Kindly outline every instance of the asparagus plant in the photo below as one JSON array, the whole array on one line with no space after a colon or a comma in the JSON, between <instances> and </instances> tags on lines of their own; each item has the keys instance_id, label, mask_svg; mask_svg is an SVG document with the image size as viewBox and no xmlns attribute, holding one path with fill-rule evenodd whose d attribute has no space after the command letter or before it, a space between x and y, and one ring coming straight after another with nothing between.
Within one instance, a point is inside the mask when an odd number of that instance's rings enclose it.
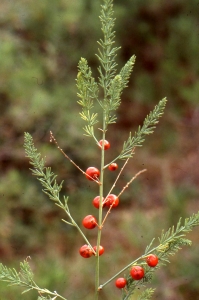
<instances>
[{"instance_id":1,"label":"asparagus plant","mask_svg":"<svg viewBox=\"0 0 199 300\"><path fill-rule=\"evenodd\" d=\"M81 58L78 65L77 83L78 95L78 103L81 107L80 117L85 121L84 134L94 142L100 149L100 170L93 166L89 167L84 171L63 151L52 132L50 132L50 141L54 143L63 155L85 176L85 180L89 180L98 185L99 195L93 199L93 205L98 211L98 219L92 215L85 216L81 225L90 231L97 226L96 246L92 245L82 229L75 220L75 216L71 215L69 197L59 195L62 189L63 181L59 184L56 180L56 176L50 168L45 166L45 160L37 150L34 144L32 136L26 132L24 143L26 155L29 159L32 166L32 173L40 181L44 193L61 209L65 212L67 218L62 220L66 225L75 227L84 240L85 245L81 245L76 254L86 258L95 257L96 261L95 276L95 294L92 299L100 299L100 291L105 288L111 281L115 280L115 286L121 290L121 300L131 299L137 287L144 286L150 282L156 270L169 262L169 257L175 254L183 245L191 245L191 241L184 236L195 227L199 225L199 213L194 214L183 221L180 219L175 227L170 228L157 239L154 238L138 258L131 258L128 264L105 282L100 281L100 267L101 255L106 255L101 240L104 228L108 229L105 224L110 212L119 205L121 196L132 182L147 169L141 170L130 179L117 196L112 193L125 167L134 154L137 147L141 147L147 135L152 134L164 111L167 100L165 98L160 101L144 120L143 125L138 127L133 136L130 132L128 139L124 141L119 154L109 163L105 165L105 152L111 149L110 142L105 139L111 124L115 123L117 119L117 110L120 105L122 92L127 86L135 61L135 54L131 57L118 73L117 68L116 57L119 47L114 46L115 39L113 9L113 0L102 0L100 19L103 36L98 42L99 47L97 57L100 64L98 68L99 74L98 83L94 78L86 58ZM57 293L41 287L35 282L29 262L28 256L21 264L18 272L13 268L8 268L0 263L0 280L7 282L9 286L16 285L24 288L23 293L33 290L37 291L38 300L57 299L71 300ZM104 194L105 169L112 171L118 170L118 160L123 161L123 165L120 169L116 178L108 193ZM136 299L143 300L151 299L155 290L151 288L146 288ZM98 108L102 109L102 119L98 120Z\"/></svg>"}]
</instances>

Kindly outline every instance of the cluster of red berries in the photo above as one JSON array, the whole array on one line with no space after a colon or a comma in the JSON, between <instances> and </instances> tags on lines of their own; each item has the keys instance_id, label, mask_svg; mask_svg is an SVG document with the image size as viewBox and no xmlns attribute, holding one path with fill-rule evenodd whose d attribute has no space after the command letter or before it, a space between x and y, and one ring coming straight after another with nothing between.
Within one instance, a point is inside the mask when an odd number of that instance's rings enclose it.
<instances>
[{"instance_id":1,"label":"cluster of red berries","mask_svg":"<svg viewBox=\"0 0 199 300\"><path fill-rule=\"evenodd\" d=\"M112 194L110 194L105 198L107 199L102 198L102 207L108 207L112 206L114 208L118 206L119 204L119 199L116 195ZM100 203L100 196L96 196L93 200L93 206L97 208L98 209L99 209Z\"/></svg>"},{"instance_id":2,"label":"cluster of red berries","mask_svg":"<svg viewBox=\"0 0 199 300\"><path fill-rule=\"evenodd\" d=\"M109 194L104 200L104 196L102 199L102 207L117 207L119 203L119 198L113 194ZM97 246L92 247L86 244L79 249L80 255L85 258L88 258L94 255L97 255ZM141 280L145 275L145 271L143 267L139 266L133 266L130 271L131 277L135 280ZM92 215L87 215L82 222L83 226L88 229L94 229L97 225L97 219ZM93 180L99 180L100 175L100 171L95 167L89 167L85 173L87 179L92 181ZM155 267L158 263L158 258L155 254L151 254L146 257L146 263L151 267ZM123 278L118 278L115 282L116 288L124 288L127 284L127 279L122 277ZM98 144L101 149L108 150L110 147L110 143L106 140L100 140ZM100 196L96 196L93 200L92 203L95 208L99 209L100 205ZM110 171L115 171L119 166L115 163L111 163L108 167ZM104 247L100 245L98 251L99 251L98 256L102 255L104 252Z\"/></svg>"},{"instance_id":3,"label":"cluster of red berries","mask_svg":"<svg viewBox=\"0 0 199 300\"><path fill-rule=\"evenodd\" d=\"M82 221L83 226L88 229L94 229L97 225L97 219L92 215L87 215ZM119 198L115 195L114 194L110 194L102 204L103 208L105 206L110 207L110 206L114 207L118 206L119 202ZM82 257L87 258L91 257L94 254L92 249L87 245L83 245L80 249L79 252ZM100 201L100 196L98 196L93 199L93 205L97 208L99 209ZM99 248L99 255L101 255L104 253L104 249L101 245ZM96 253L96 251L97 247L95 245L93 248ZM104 200L104 199L105 198L101 199Z\"/></svg>"},{"instance_id":4,"label":"cluster of red berries","mask_svg":"<svg viewBox=\"0 0 199 300\"><path fill-rule=\"evenodd\" d=\"M86 177L87 179L92 181L94 180L98 180L100 176L100 171L95 167L89 167L89 169L88 167L86 171L85 174L86 172ZM110 171L115 171L118 167L119 166L115 163L111 163L108 167Z\"/></svg>"},{"instance_id":5,"label":"cluster of red berries","mask_svg":"<svg viewBox=\"0 0 199 300\"><path fill-rule=\"evenodd\" d=\"M102 207L110 207L110 206L114 208L118 206L119 202L119 198L115 195L114 194L110 194L106 199L102 198ZM85 174L87 179L92 181L95 180L99 180L100 175L100 171L95 167L90 167L86 170ZM92 215L88 215L83 219L82 223L84 227L88 229L92 229L96 227L97 225L97 219ZM94 246L92 250L88 245L83 245L79 250L80 255L85 258L88 258L95 254L93 251L93 249L96 253L97 246ZM106 140L100 140L98 144L100 148L104 147L104 150L108 150L110 147L110 143ZM100 203L100 196L96 196L93 200L93 205L98 209L99 209ZM119 166L115 163L111 163L108 167L110 171L115 171L118 167ZM104 253L104 249L101 245L99 248L99 255L101 255Z\"/></svg>"},{"instance_id":6,"label":"cluster of red berries","mask_svg":"<svg viewBox=\"0 0 199 300\"><path fill-rule=\"evenodd\" d=\"M141 280L144 276L145 275L144 268L140 266L133 266L130 271L130 273L131 277L135 280ZM146 263L151 267L155 267L158 263L158 257L156 255L152 254L149 254L146 259ZM116 287L120 288L124 288L125 287L127 283L127 279L125 278L118 278L115 282Z\"/></svg>"},{"instance_id":7,"label":"cluster of red berries","mask_svg":"<svg viewBox=\"0 0 199 300\"><path fill-rule=\"evenodd\" d=\"M93 249L88 245L86 244L82 246L79 250L80 255L85 258L88 258L95 254L97 250L97 246L94 246ZM99 256L101 256L104 252L104 247L100 245L99 248ZM92 251L94 250L95 252Z\"/></svg>"}]
</instances>

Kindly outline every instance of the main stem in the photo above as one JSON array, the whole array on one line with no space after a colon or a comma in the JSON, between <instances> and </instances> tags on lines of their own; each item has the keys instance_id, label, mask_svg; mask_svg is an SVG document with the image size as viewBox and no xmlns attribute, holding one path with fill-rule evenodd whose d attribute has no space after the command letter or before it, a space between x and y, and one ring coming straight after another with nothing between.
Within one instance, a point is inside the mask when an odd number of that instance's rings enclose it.
<instances>
[{"instance_id":1,"label":"main stem","mask_svg":"<svg viewBox=\"0 0 199 300\"><path fill-rule=\"evenodd\" d=\"M96 264L95 281L95 299L98 300L99 296L99 289L98 291L99 283L100 264L100 258L98 254L101 238L101 234L102 216L102 208L103 190L103 186L104 168L104 145L102 146L101 159L101 166L100 181L101 183L99 187L100 201L99 211L98 222L99 227L98 230L97 241L97 245L96 254L97 252L96 260ZM103 134L102 138L104 141L105 137L105 115L104 113L103 120Z\"/></svg>"},{"instance_id":2,"label":"main stem","mask_svg":"<svg viewBox=\"0 0 199 300\"><path fill-rule=\"evenodd\" d=\"M112 71L110 67L111 65L111 59L110 50L111 44L110 39L111 41L111 35L110 33L112 29L111 25L109 25L112 20L111 14L112 10L112 0L104 0L104 5L102 5L102 14L101 19L104 36L104 45L102 51L103 55L102 56L102 62L103 60L102 66L104 70L104 76L101 77L101 83L103 88L104 94L104 104L108 101L107 97L108 95L107 90L108 92L108 87L111 76L110 75ZM99 248L101 239L102 221L102 210L103 188L104 166L104 142L102 148L101 157L101 168L100 183L101 183L99 187L100 201L99 211L98 224L99 225L97 239L97 250L96 263L95 284L95 300L98 300L99 296L99 283L100 265ZM103 134L102 137L103 141L105 140L105 136L107 127L107 112L104 105L103 109L103 126L102 130ZM104 22L106 23L104 26Z\"/></svg>"}]
</instances>

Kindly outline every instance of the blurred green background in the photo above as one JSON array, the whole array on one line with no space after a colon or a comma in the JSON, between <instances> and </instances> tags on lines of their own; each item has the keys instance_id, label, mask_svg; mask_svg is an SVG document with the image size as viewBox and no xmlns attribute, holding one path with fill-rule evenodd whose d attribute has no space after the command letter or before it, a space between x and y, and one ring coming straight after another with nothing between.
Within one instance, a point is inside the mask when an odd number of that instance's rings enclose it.
<instances>
[{"instance_id":1,"label":"blurred green background","mask_svg":"<svg viewBox=\"0 0 199 300\"><path fill-rule=\"evenodd\" d=\"M99 17L100 0L17 0L0 0L0 149L0 260L7 265L18 268L20 261L31 255L31 265L35 273L35 279L39 286L48 288L63 294L68 299L93 299L95 259L85 260L79 256L78 250L84 242L75 229L68 226L60 220L66 216L41 192L41 186L31 174L28 161L25 157L23 146L23 134L25 130L32 134L37 148L46 158L47 163L58 176L59 181L64 180L63 194L70 196L69 204L74 217L79 224L86 214L98 215L91 202L98 193L96 185L87 181L77 169L64 158L54 145L49 143L49 133L51 129L64 150L84 171L89 165L100 166L99 157L100 151L93 141L83 135L83 122L79 116L80 108L77 103L75 79L77 74L77 65L81 56L87 58L96 79L98 62L96 56L98 46L96 42L101 36ZM137 57L135 67L128 88L124 91L121 105L118 111L118 123L110 126L106 136L112 145L106 156L107 163L119 153L130 131L134 132L157 102L167 95L169 101L165 113L153 135L148 137L143 148L137 149L134 158L130 161L118 183L115 193L119 192L135 173L146 167L148 171L138 178L121 197L120 206L112 212L103 231L102 243L106 251L101 260L101 284L124 266L141 254L152 238L160 236L162 228L166 229L177 222L180 216L185 217L199 210L199 129L199 2L183 0L115 0L114 8L116 20L116 45L122 47L117 56L119 70L133 53ZM199 299L199 264L198 260L199 248L198 227L188 236L193 242L192 248L185 248L172 258L170 264L156 272L152 285L157 288L153 299L172 300ZM21 296L21 288L7 288L4 283L0 283L0 300L36 299L36 293L29 293ZM120 299L120 293L111 282L102 292L102 300ZM106 173L105 193L108 191L117 173L112 174ZM92 244L96 244L96 230L87 233Z\"/></svg>"}]
</instances>

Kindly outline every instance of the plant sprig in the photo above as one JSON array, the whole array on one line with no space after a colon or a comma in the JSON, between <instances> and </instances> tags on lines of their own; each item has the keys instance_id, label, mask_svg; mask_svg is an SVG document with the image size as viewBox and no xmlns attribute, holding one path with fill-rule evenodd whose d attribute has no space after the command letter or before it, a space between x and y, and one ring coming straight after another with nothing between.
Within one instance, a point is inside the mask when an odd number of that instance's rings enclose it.
<instances>
[{"instance_id":1,"label":"plant sprig","mask_svg":"<svg viewBox=\"0 0 199 300\"><path fill-rule=\"evenodd\" d=\"M98 43L100 45L99 54L96 54L100 62L101 66L99 66L98 70L100 74L99 80L99 84L102 88L104 93L104 101L98 99L98 85L92 76L91 68L89 67L86 58L81 58L78 65L77 86L79 91L78 96L81 99L77 102L82 106L81 118L89 124L83 128L86 136L92 136L95 140L97 142L94 132L94 126L97 122L97 113L92 113L91 110L93 107L93 99L97 100L104 111L105 131L108 125L116 122L116 114L114 113L118 108L121 102L121 94L123 89L127 87L131 72L132 72L135 61L135 54L130 58L121 70L119 74L115 75L117 70L116 69L117 65L116 60L116 53L121 47L113 47L115 37L115 33L113 30L115 20L113 17L113 0L104 0L101 11L100 20L102 24L102 30L104 38L99 40Z\"/></svg>"},{"instance_id":2,"label":"plant sprig","mask_svg":"<svg viewBox=\"0 0 199 300\"><path fill-rule=\"evenodd\" d=\"M121 270L106 282L99 286L99 291L106 285L113 280L122 273L123 273L133 265L142 264L143 259L147 256L152 253L157 255L159 259L160 263L154 268L149 268L144 262L145 270L145 275L143 279L138 281L133 280L130 274L127 278L128 282L126 289L123 293L123 300L128 300L133 293L136 287L145 285L146 283L151 281L153 276L154 271L162 265L169 262L168 257L175 254L179 250L182 248L180 246L191 245L191 241L185 237L186 233L190 232L194 227L199 225L199 212L194 214L190 217L185 219L183 226L181 217L177 224L176 229L174 226L168 229L166 233L162 232L161 236L158 239L160 244L153 248L152 249L152 245L155 239L154 238L146 248L144 254L129 264Z\"/></svg>"},{"instance_id":3,"label":"plant sprig","mask_svg":"<svg viewBox=\"0 0 199 300\"><path fill-rule=\"evenodd\" d=\"M116 56L116 52L121 48L119 47L112 47L115 42L115 31L113 31L114 24L115 22L115 18L113 18L113 0L103 0L104 4L100 6L102 7L101 12L100 19L102 26L102 30L104 37L104 38L99 40L98 43L100 45L100 49L98 49L99 54L100 55L96 54L99 60L101 65L98 69L100 74L99 81L99 82L105 93L107 96L110 84L116 72L116 68L117 64L115 60Z\"/></svg>"},{"instance_id":4,"label":"plant sprig","mask_svg":"<svg viewBox=\"0 0 199 300\"><path fill-rule=\"evenodd\" d=\"M130 157L132 157L132 149L136 147L141 147L143 143L145 140L145 136L153 133L157 123L159 122L159 118L163 115L165 107L167 100L168 99L164 98L155 106L154 110L149 113L146 117L142 126L143 127L139 126L133 137L132 137L130 132L129 137L125 143L124 141L123 148L120 154L114 161L117 159L126 159Z\"/></svg>"},{"instance_id":5,"label":"plant sprig","mask_svg":"<svg viewBox=\"0 0 199 300\"><path fill-rule=\"evenodd\" d=\"M14 286L12 285L20 286L24 288L24 291L21 293L23 294L30 291L31 290L36 290L41 296L37 299L54 299L59 298L64 300L68 300L67 299L57 293L56 291L52 292L45 288L41 288L37 285L33 279L33 273L30 266L28 262L28 258L30 258L31 257L27 257L27 259L22 262L20 264L20 270L18 273L15 268L8 268L1 263L0 266L0 281L2 281L7 282L9 286ZM42 294L46 294L50 297L42 297L41 293ZM54 296L54 298L51 298L50 295Z\"/></svg>"},{"instance_id":6,"label":"plant sprig","mask_svg":"<svg viewBox=\"0 0 199 300\"><path fill-rule=\"evenodd\" d=\"M97 84L92 76L91 68L89 67L86 59L85 58L81 58L78 65L77 86L79 93L77 94L80 99L77 103L82 106L82 111L80 114L81 118L89 124L87 125L83 128L86 133L85 135L89 136L93 136L95 139L94 130L94 125L98 122L97 117L98 113L91 113L91 109L93 108L93 99L97 100L98 102L98 84Z\"/></svg>"},{"instance_id":7,"label":"plant sprig","mask_svg":"<svg viewBox=\"0 0 199 300\"><path fill-rule=\"evenodd\" d=\"M69 225L74 226L75 226L86 242L89 246L90 246L92 250L93 248L81 229L75 221L71 215L68 205L68 197L64 197L63 203L60 199L59 193L60 193L62 187L63 181L59 185L56 180L57 175L54 174L49 167L45 167L45 161L42 157L41 159L41 154L37 152L37 149L35 148L32 136L28 133L24 133L24 146L26 154L26 155L30 160L30 164L34 165L34 169L30 169L40 182L43 187L44 187L43 192L49 196L50 200L54 201L56 205L65 211L70 220L70 222L67 221L63 219L61 220L63 221ZM93 252L95 253L94 249Z\"/></svg>"},{"instance_id":8,"label":"plant sprig","mask_svg":"<svg viewBox=\"0 0 199 300\"><path fill-rule=\"evenodd\" d=\"M97 183L99 187L99 194L100 198L99 205L98 224L95 220L98 230L95 251L77 223L71 215L68 204L68 197L63 196L63 200L59 199L63 183L58 184L56 180L57 176L52 172L51 168L45 166L45 160L37 150L34 145L32 137L29 133L25 133L25 139L24 144L26 155L30 159L30 163L33 167L32 172L40 182L43 188L43 192L59 207L65 211L69 220L61 220L69 225L76 227L83 238L92 252L90 258L94 253L96 258L95 283L95 300L99 299L99 291L119 275L124 272L132 266L140 265L144 267L143 274L139 281L133 279L131 275L125 275L125 282L126 286L122 291L122 300L130 300L137 287L143 286L152 280L155 270L169 262L169 257L174 254L180 249L182 245L191 245L191 241L185 237L186 233L192 230L193 227L199 225L199 212L186 219L183 226L180 218L176 227L172 227L158 238L158 245L154 247L154 238L146 248L144 254L139 257L126 266L102 285L99 284L100 280L100 257L99 250L103 225L109 215L114 203L111 204L107 213L103 220L102 208L112 190L115 186L129 160L133 156L135 147L141 147L145 139L146 135L152 134L160 118L163 114L167 100L165 98L160 101L145 119L142 126L139 126L133 137L130 132L128 139L124 142L122 152L112 162L107 165L104 164L105 158L105 151L104 143L108 125L116 122L116 110L120 107L122 91L128 86L129 79L132 72L135 61L135 54L130 58L118 74L116 58L117 52L121 47L114 47L115 37L113 11L113 0L102 0L100 20L102 25L103 38L98 41L99 47L97 56L100 63L99 70L99 83L96 82L86 59L81 57L78 66L77 82L78 94L78 103L82 109L80 116L87 123L84 127L85 135L94 138L95 142L99 145L98 139L96 138L94 128L98 121L98 116L95 105L97 101L102 110L102 126L99 128L102 133L101 162L101 168L99 172L100 180L88 175L87 179L91 179ZM8 268L0 263L0 280L8 282L9 285L17 285L25 288L24 293L35 289L38 293L38 300L54 300L58 298L65 300L65 298L59 295L56 291L52 292L47 289L40 288L33 280L33 273L27 260L20 264L20 271ZM107 166L118 159L126 160L108 194L104 200L104 171ZM59 146L52 132L50 132L50 138L65 157L85 175L87 175ZM148 288L141 293L137 300L150 300L154 292L154 289ZM150 254L155 254L159 264L154 266L146 264L146 257ZM118 197L126 190L133 180L146 171L145 169L140 171L133 177L126 184L118 195ZM102 88L103 96L99 100L99 87Z\"/></svg>"},{"instance_id":9,"label":"plant sprig","mask_svg":"<svg viewBox=\"0 0 199 300\"><path fill-rule=\"evenodd\" d=\"M128 86L129 79L132 72L135 61L135 55L133 55L120 71L119 75L116 75L112 80L109 88L107 94L107 100L105 105L104 108L106 112L106 125L110 124L115 123L117 118L115 113L111 113L114 111L118 109L120 105L121 101L121 95L124 88Z\"/></svg>"}]
</instances>

